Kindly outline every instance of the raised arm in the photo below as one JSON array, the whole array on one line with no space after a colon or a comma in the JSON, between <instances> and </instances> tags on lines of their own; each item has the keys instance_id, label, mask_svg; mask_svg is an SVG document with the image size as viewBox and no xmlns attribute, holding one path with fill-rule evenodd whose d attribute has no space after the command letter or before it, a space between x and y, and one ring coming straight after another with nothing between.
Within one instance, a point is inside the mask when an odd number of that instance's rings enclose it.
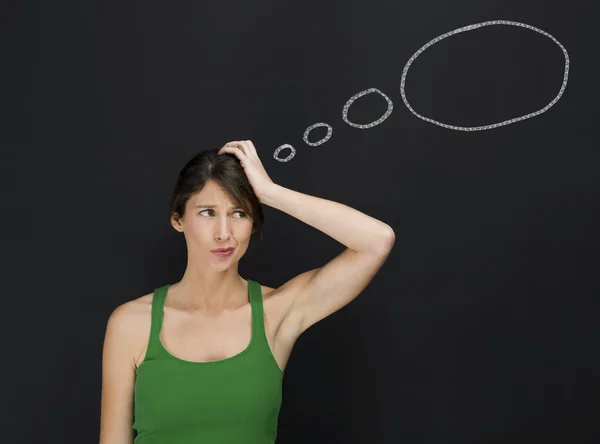
<instances>
[{"instance_id":1,"label":"raised arm","mask_svg":"<svg viewBox=\"0 0 600 444\"><path fill-rule=\"evenodd\" d=\"M360 294L374 277L388 257L395 242L395 234L391 226L344 204L298 192L274 183L267 174L254 146L250 140L229 142L218 152L233 154L238 158L260 202L282 211L319 230L347 247L344 251L323 266L303 273L293 278L282 286L286 288L279 294L288 299L288 308L285 325L291 325L292 337L299 335L312 325L346 305Z\"/></svg>"},{"instance_id":2,"label":"raised arm","mask_svg":"<svg viewBox=\"0 0 600 444\"><path fill-rule=\"evenodd\" d=\"M285 322L296 337L317 322L345 306L358 296L372 280L387 259L395 243L395 234L392 228L383 222L341 203L305 194L274 184L267 193L261 196L263 203L281 210L316 228L344 244L347 248L323 266L304 272L286 282L282 287L281 296L288 299L288 310Z\"/></svg>"}]
</instances>

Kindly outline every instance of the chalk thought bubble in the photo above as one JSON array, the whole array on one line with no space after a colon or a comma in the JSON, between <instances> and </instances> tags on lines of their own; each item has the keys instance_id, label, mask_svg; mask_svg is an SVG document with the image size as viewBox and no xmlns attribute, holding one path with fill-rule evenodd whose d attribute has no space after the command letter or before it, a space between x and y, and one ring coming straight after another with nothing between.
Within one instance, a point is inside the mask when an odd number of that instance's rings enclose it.
<instances>
[{"instance_id":1,"label":"chalk thought bubble","mask_svg":"<svg viewBox=\"0 0 600 444\"><path fill-rule=\"evenodd\" d=\"M425 121L448 129L460 131L481 131L501 127L537 116L545 112L558 102L567 86L570 61L568 54L564 46L550 34L533 26L519 22L502 20L494 20L465 26L451 31L432 39L413 54L404 67L401 77L400 92L403 100L409 111L417 117ZM560 90L553 100L540 110L521 116L500 122L481 126L467 127L451 125L423 116L415 111L407 100L405 91L407 74L411 65L417 57L434 44L444 39L459 33L470 31L483 27L492 25L505 25L521 27L537 32L551 39L563 52L565 60L563 80ZM380 124L389 117L393 109L393 103L385 94L376 88L369 88L354 95L345 104L342 111L342 118L348 125L360 129L368 129ZM386 111L379 119L367 124L356 124L348 120L348 111L351 105L359 98L374 92L379 94L386 100L388 107ZM319 146L331 138L333 130L332 126L323 122L318 122L308 127L305 131L303 137L304 142L311 146ZM283 144L274 151L273 157L280 162L287 162L295 156L297 150L290 144ZM309 142L308 136L313 129L318 127L327 127L327 136L316 142ZM285 158L279 158L278 154L286 148L290 150L290 154Z\"/></svg>"},{"instance_id":2,"label":"chalk thought bubble","mask_svg":"<svg viewBox=\"0 0 600 444\"><path fill-rule=\"evenodd\" d=\"M570 60L567 51L561 43L548 33L532 26L518 22L499 20L474 24L459 28L437 37L424 45L409 59L404 68L402 73L400 90L402 98L405 104L412 113L419 118L425 121L450 129L462 131L475 131L486 130L507 125L531 118L544 113L558 101L562 95L565 89L567 84ZM538 111L497 123L487 125L472 127L466 127L450 125L422 116L413 109L407 100L405 92L406 76L411 65L418 56L428 48L438 42L446 38L459 33L469 31L491 25L506 25L522 27L539 33L553 40L563 52L565 59L564 73L562 85L556 97L547 105Z\"/></svg>"}]
</instances>

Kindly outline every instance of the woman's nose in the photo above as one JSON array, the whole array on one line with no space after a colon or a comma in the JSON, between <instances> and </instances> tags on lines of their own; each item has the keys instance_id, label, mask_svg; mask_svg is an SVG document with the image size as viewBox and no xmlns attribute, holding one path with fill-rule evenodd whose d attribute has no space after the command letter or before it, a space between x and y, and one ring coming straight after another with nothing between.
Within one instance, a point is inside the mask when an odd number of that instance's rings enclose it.
<instances>
[{"instance_id":1,"label":"woman's nose","mask_svg":"<svg viewBox=\"0 0 600 444\"><path fill-rule=\"evenodd\" d=\"M216 233L219 238L227 238L231 233L231 228L229 220L226 218L222 219L221 218L217 224L217 233Z\"/></svg>"}]
</instances>

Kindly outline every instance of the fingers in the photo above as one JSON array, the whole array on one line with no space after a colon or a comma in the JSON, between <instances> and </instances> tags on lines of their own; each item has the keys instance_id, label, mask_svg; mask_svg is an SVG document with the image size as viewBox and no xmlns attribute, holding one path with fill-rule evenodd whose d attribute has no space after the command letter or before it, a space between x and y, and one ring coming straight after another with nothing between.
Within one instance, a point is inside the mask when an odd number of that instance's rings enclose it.
<instances>
[{"instance_id":1,"label":"fingers","mask_svg":"<svg viewBox=\"0 0 600 444\"><path fill-rule=\"evenodd\" d=\"M218 154L228 153L232 154L239 159L245 155L243 151L243 150L238 147L234 146L230 146L226 145L219 150Z\"/></svg>"},{"instance_id":2,"label":"fingers","mask_svg":"<svg viewBox=\"0 0 600 444\"><path fill-rule=\"evenodd\" d=\"M254 145L251 140L248 140L244 142L246 142L251 153L257 156L258 157L256 149Z\"/></svg>"},{"instance_id":3,"label":"fingers","mask_svg":"<svg viewBox=\"0 0 600 444\"><path fill-rule=\"evenodd\" d=\"M229 152L235 154L235 152L239 152L241 149L243 153L243 150L240 145L238 141L227 142L219 151L218 154L220 154L223 152Z\"/></svg>"},{"instance_id":4,"label":"fingers","mask_svg":"<svg viewBox=\"0 0 600 444\"><path fill-rule=\"evenodd\" d=\"M246 153L246 152L242 143L242 141L233 141L226 143L224 147L222 148L231 148L235 150L241 150L245 155Z\"/></svg>"},{"instance_id":5,"label":"fingers","mask_svg":"<svg viewBox=\"0 0 600 444\"><path fill-rule=\"evenodd\" d=\"M231 141L226 143L224 147L232 147L240 149L246 156L253 155L258 156L256 149L252 142L249 140L244 140L240 141Z\"/></svg>"}]
</instances>

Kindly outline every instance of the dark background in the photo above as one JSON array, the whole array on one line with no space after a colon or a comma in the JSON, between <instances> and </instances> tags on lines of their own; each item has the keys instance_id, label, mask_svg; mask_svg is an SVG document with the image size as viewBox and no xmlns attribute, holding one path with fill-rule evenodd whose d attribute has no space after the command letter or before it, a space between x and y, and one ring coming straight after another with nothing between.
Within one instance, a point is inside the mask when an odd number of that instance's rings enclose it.
<instances>
[{"instance_id":1,"label":"dark background","mask_svg":"<svg viewBox=\"0 0 600 444\"><path fill-rule=\"evenodd\" d=\"M376 278L354 302L307 330L297 342L286 370L278 443L594 443L600 439L598 331L599 308L600 190L597 128L598 28L591 1L450 1L225 2L83 1L15 3L2 14L3 56L2 83L3 278L2 305L2 442L97 443L99 434L102 342L108 316L116 306L180 278L185 268L185 241L168 223L168 203L178 171L196 152L241 139L252 139L270 177L281 186L346 204L390 224L397 235L394 250ZM567 89L555 106L539 116L496 129L472 132L453 131L426 122L411 114L399 95L402 69L413 53L433 38L465 25L499 19L523 22L550 33L567 48L571 60ZM558 46L541 34L512 26L491 26L446 38L418 56L408 73L406 91L412 107L424 115L456 126L488 125L539 110L556 97L562 81L565 60ZM335 257L344 247L321 232L266 205L264 242L252 246L240 265L240 275L274 287ZM393 112L384 122L369 129L355 129L342 120L342 108L351 95L376 87L394 102ZM379 94L358 98L348 113L353 122L370 123L385 113L386 103ZM305 128L320 121L333 126L332 138L315 148L302 140ZM294 158L282 164L273 158L274 149L287 142L297 150ZM314 143L327 133L318 127L308 137Z\"/></svg>"}]
</instances>

